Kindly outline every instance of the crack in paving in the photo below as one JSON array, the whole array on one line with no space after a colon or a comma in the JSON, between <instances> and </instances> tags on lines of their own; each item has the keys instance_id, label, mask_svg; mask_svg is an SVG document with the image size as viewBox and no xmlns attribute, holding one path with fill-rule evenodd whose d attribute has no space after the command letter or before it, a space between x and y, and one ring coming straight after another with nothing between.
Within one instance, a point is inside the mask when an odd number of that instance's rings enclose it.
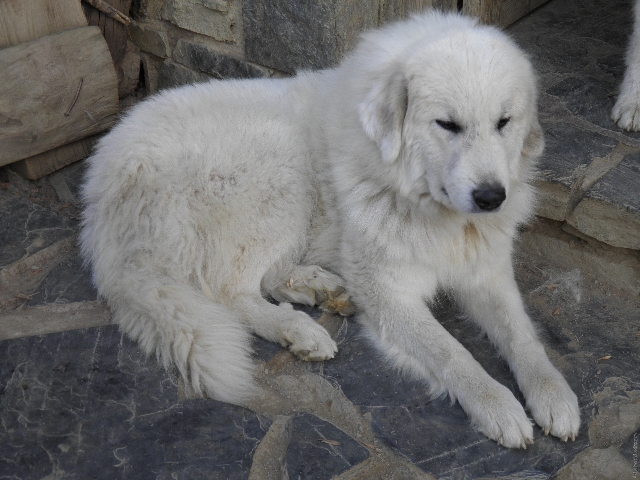
<instances>
[{"instance_id":1,"label":"crack in paving","mask_svg":"<svg viewBox=\"0 0 640 480\"><path fill-rule=\"evenodd\" d=\"M289 351L281 350L266 365L259 365L263 374L257 379L262 388L258 396L245 406L258 414L272 417L275 421L254 454L250 480L266 480L288 478L284 456L290 440L291 416L300 413L312 414L336 427L368 450L369 458L337 476L335 480L350 480L375 478L386 479L434 479L405 458L401 456L384 445L373 432L370 414L363 414L345 395L323 376L309 372L310 364L298 360ZM326 313L317 321L326 328L336 341L345 319Z\"/></svg>"},{"instance_id":2,"label":"crack in paving","mask_svg":"<svg viewBox=\"0 0 640 480\"><path fill-rule=\"evenodd\" d=\"M10 310L26 302L37 289L53 268L71 256L76 244L76 234L56 242L34 254L21 259L5 267L0 270L0 312Z\"/></svg>"},{"instance_id":3,"label":"crack in paving","mask_svg":"<svg viewBox=\"0 0 640 480\"><path fill-rule=\"evenodd\" d=\"M565 219L570 216L583 198L587 195L590 189L603 177L613 169L618 166L627 155L638 153L640 152L640 146L631 146L625 143L618 143L606 157L595 157L584 170L577 177L570 189L568 205L565 214Z\"/></svg>"}]
</instances>

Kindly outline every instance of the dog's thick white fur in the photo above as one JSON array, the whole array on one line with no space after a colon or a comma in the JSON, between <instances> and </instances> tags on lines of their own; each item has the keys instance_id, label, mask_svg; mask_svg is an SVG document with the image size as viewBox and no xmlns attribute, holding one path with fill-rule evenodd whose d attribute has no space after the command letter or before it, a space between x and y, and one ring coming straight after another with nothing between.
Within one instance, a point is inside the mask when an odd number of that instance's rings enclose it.
<instances>
[{"instance_id":1,"label":"dog's thick white fur","mask_svg":"<svg viewBox=\"0 0 640 480\"><path fill-rule=\"evenodd\" d=\"M640 0L636 0L634 7L634 20L633 31L629 43L626 56L626 68L618 97L611 114L612 119L622 128L626 130L636 131L640 130Z\"/></svg>"},{"instance_id":2,"label":"dog's thick white fur","mask_svg":"<svg viewBox=\"0 0 640 480\"><path fill-rule=\"evenodd\" d=\"M534 434L525 410L508 389L490 377L468 351L439 324L427 307L439 288L450 291L485 332L511 366L534 420L546 431L564 439L577 435L580 420L577 398L547 356L524 309L513 275L511 256L516 227L530 216L533 207L532 166L544 147L538 120L536 83L530 62L503 33L460 16L429 13L365 34L356 50L334 70L300 74L294 79L219 81L164 92L139 105L101 141L89 164L83 195L86 206L82 236L83 253L91 263L99 294L107 299L121 328L168 367L173 364L196 391L220 400L242 404L255 393L249 343L251 332L285 346L305 360L326 360L337 354L336 344L322 327L286 302L316 303L312 290L338 292L345 286L359 312L358 318L371 338L396 366L429 383L424 394L446 393L458 400L478 429L507 447L525 447Z\"/></svg>"}]
</instances>

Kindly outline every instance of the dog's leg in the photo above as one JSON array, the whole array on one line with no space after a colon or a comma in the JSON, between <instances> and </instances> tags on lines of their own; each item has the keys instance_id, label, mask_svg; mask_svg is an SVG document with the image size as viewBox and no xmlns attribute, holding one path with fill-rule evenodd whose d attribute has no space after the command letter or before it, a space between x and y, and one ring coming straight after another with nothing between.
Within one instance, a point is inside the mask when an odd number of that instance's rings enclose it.
<instances>
[{"instance_id":1,"label":"dog's leg","mask_svg":"<svg viewBox=\"0 0 640 480\"><path fill-rule=\"evenodd\" d=\"M635 131L640 130L640 1L636 1L634 8L634 25L626 56L626 69L617 100L612 110L611 117L621 128Z\"/></svg>"},{"instance_id":2,"label":"dog's leg","mask_svg":"<svg viewBox=\"0 0 640 480\"><path fill-rule=\"evenodd\" d=\"M507 447L514 448L526 448L526 444L532 442L533 434L532 426L522 406L507 388L491 378L467 350L443 328L428 309L422 298L411 285L404 285L405 291L373 284L368 291L377 293L367 299L359 298L358 305L362 303L364 312L360 319L368 329L370 334L396 366L430 382L431 393L436 394L447 391L452 398L457 399L476 427L490 438Z\"/></svg>"},{"instance_id":3,"label":"dog's leg","mask_svg":"<svg viewBox=\"0 0 640 480\"><path fill-rule=\"evenodd\" d=\"M278 343L285 347L300 358L309 361L320 361L333 358L337 352L337 346L327 331L304 312L297 311L288 303L273 305L258 295L246 295L238 298L234 303L234 309L240 312L245 323L252 329L254 333L270 341Z\"/></svg>"},{"instance_id":4,"label":"dog's leg","mask_svg":"<svg viewBox=\"0 0 640 480\"><path fill-rule=\"evenodd\" d=\"M516 284L511 273L503 272L500 276L475 288L461 292L460 298L461 302L473 319L483 328L509 364L527 401L527 405L535 421L548 433L566 440L577 435L580 423L580 413L577 398L564 378L550 362L541 343L538 339L531 321L526 313Z\"/></svg>"},{"instance_id":5,"label":"dog's leg","mask_svg":"<svg viewBox=\"0 0 640 480\"><path fill-rule=\"evenodd\" d=\"M274 299L280 302L292 302L311 306L318 305L324 310L333 313L338 313L346 316L355 312L344 286L345 282L341 277L327 271L316 265L299 265L292 270L287 281L275 289L272 295Z\"/></svg>"}]
</instances>

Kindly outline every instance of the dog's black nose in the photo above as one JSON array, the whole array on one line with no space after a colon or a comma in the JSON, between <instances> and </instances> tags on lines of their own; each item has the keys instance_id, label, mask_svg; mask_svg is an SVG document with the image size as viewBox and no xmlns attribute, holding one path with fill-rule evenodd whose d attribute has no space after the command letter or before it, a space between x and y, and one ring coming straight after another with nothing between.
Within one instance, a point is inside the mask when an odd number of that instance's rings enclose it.
<instances>
[{"instance_id":1,"label":"dog's black nose","mask_svg":"<svg viewBox=\"0 0 640 480\"><path fill-rule=\"evenodd\" d=\"M482 185L472 192L473 198L480 210L485 211L491 211L497 209L504 201L506 197L505 189L501 186L497 185Z\"/></svg>"}]
</instances>

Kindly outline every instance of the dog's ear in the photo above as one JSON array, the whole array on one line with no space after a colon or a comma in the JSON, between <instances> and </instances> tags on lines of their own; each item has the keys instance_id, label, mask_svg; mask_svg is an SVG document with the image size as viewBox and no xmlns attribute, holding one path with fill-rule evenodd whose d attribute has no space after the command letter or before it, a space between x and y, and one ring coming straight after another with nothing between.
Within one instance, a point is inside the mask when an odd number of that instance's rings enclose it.
<instances>
[{"instance_id":1,"label":"dog's ear","mask_svg":"<svg viewBox=\"0 0 640 480\"><path fill-rule=\"evenodd\" d=\"M390 163L396 160L400 153L402 142L402 129L407 108L408 96L406 79L401 72L397 71L376 82L368 93L364 101L358 105L360 122L365 132L377 145L385 162Z\"/></svg>"},{"instance_id":2,"label":"dog's ear","mask_svg":"<svg viewBox=\"0 0 640 480\"><path fill-rule=\"evenodd\" d=\"M537 118L534 118L529 132L524 142L522 152L522 156L526 158L536 159L542 154L545 144L543 132Z\"/></svg>"}]
</instances>

